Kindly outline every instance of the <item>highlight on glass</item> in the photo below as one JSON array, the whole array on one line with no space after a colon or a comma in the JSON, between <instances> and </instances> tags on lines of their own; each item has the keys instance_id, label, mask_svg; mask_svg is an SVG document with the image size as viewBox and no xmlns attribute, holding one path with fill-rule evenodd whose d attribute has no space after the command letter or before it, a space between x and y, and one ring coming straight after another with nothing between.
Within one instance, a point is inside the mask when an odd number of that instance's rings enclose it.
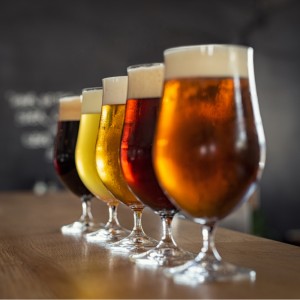
<instances>
[{"instance_id":1,"label":"highlight on glass","mask_svg":"<svg viewBox=\"0 0 300 300\"><path fill-rule=\"evenodd\" d=\"M127 184L122 174L120 163L120 144L123 125L125 112L125 107L127 92L127 86L128 80L127 76L118 76L103 79L103 103L98 138L96 146L96 161L98 173L103 183L114 196L130 208L134 214L134 226L132 231L129 236L117 242L107 245L110 249L118 252L137 253L146 251L150 248L156 246L157 242L153 239L144 233L141 222L142 213L144 206L129 189Z\"/></svg>"},{"instance_id":2,"label":"highlight on glass","mask_svg":"<svg viewBox=\"0 0 300 300\"><path fill-rule=\"evenodd\" d=\"M161 63L154 63L127 67L128 79L128 89L124 124L121 142L121 165L124 177L127 183L132 191L142 203L149 207L161 217L163 232L160 242L155 248L151 249L144 253L133 255L130 257L136 264L151 266L173 266L181 264L194 257L192 254L179 248L176 244L173 238L171 228L172 219L178 211L177 207L171 203L162 190L159 185L154 172L152 160L152 148L154 135L162 89L164 73L164 65Z\"/></svg>"},{"instance_id":3,"label":"highlight on glass","mask_svg":"<svg viewBox=\"0 0 300 300\"><path fill-rule=\"evenodd\" d=\"M80 218L74 222L68 225L64 225L61 229L62 233L67 234L80 234L98 229L98 225L94 224L93 217L91 211L91 202L93 195L86 187L81 180L76 169L75 158L75 152L81 113L81 101L80 96L71 96L69 97L63 97L59 99L59 112L56 137L55 136L54 147L53 161L56 172L62 182L72 193L81 198L82 204L82 214Z\"/></svg>"},{"instance_id":4,"label":"highlight on glass","mask_svg":"<svg viewBox=\"0 0 300 300\"><path fill-rule=\"evenodd\" d=\"M96 168L96 162L95 158L96 144L100 122L102 103L102 98L103 90L100 87L88 88L82 91L82 102L80 123L76 147L75 156L76 165L80 178L87 188L93 193L95 197L108 204L109 220L105 225L101 223L101 228L94 232L86 234L85 237L88 241L100 243L114 242L123 238L129 234L128 230L120 226L117 216L117 209L119 202L106 188L100 178Z\"/></svg>"},{"instance_id":5,"label":"highlight on glass","mask_svg":"<svg viewBox=\"0 0 300 300\"><path fill-rule=\"evenodd\" d=\"M154 144L154 165L160 184L169 197L183 212L189 218L202 225L203 246L197 257L183 265L169 269L165 272L177 282L188 284L195 284L211 281L237 280L242 279L254 280L256 275L255 271L223 261L215 246L214 239L214 230L217 222L229 214L251 194L261 177L265 162L265 140L256 91L253 62L253 48L230 45L201 45L174 48L164 51L165 79L163 95Z\"/></svg>"}]
</instances>

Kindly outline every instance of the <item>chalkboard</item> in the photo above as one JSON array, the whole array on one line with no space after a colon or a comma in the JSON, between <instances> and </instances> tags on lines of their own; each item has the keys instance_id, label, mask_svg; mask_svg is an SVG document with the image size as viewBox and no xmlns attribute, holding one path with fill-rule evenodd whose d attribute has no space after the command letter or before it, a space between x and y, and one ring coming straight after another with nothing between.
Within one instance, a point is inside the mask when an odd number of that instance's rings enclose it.
<instances>
[{"instance_id":1,"label":"chalkboard","mask_svg":"<svg viewBox=\"0 0 300 300\"><path fill-rule=\"evenodd\" d=\"M10 90L4 93L4 102L2 107L6 108L6 113L1 116L1 125L3 145L5 145L6 157L1 165L1 177L0 188L5 189L40 189L44 188L51 189L59 188L60 184L57 180L56 176L53 171L52 161L53 157L53 146L56 133L56 127L58 111L58 98L69 93L60 91L54 92L38 93L33 91L21 92Z\"/></svg>"}]
</instances>

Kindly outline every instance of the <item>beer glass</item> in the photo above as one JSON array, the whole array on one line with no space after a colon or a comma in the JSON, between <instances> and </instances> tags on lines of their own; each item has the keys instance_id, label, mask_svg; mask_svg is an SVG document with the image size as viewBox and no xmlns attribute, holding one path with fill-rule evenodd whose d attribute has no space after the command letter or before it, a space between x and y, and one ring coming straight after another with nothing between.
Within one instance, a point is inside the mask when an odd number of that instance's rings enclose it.
<instances>
[{"instance_id":1,"label":"beer glass","mask_svg":"<svg viewBox=\"0 0 300 300\"><path fill-rule=\"evenodd\" d=\"M120 144L125 112L125 107L127 92L127 85L128 81L127 76L118 76L118 77L103 78L103 103L98 138L96 146L96 161L98 173L103 183L114 196L130 208L134 213L134 227L129 236L115 243L109 244L109 248L115 251L133 253L145 251L152 247L156 246L156 241L146 235L143 230L141 223L142 213L144 206L129 189L122 174L119 155L120 151Z\"/></svg>"},{"instance_id":2,"label":"beer glass","mask_svg":"<svg viewBox=\"0 0 300 300\"><path fill-rule=\"evenodd\" d=\"M80 120L81 108L81 103L80 96L71 96L69 97L64 97L59 99L59 112L57 128L57 132L54 143L54 156L53 161L56 172L64 185L72 192L76 195L81 198L82 204L82 214L79 220L76 221L71 224L63 226L61 229L62 233L67 234L80 234L84 232L95 231L98 227L94 223L92 214L91 213L91 199L93 198L93 194L88 190L81 180L76 169L75 158L75 150L77 139Z\"/></svg>"},{"instance_id":3,"label":"beer glass","mask_svg":"<svg viewBox=\"0 0 300 300\"><path fill-rule=\"evenodd\" d=\"M168 49L164 52L165 72L164 89L154 145L154 167L160 183L170 199L191 219L202 225L203 246L198 256L193 260L183 265L168 269L167 274L172 275L176 282L195 284L210 281L219 281L241 279L255 280L255 271L233 265L222 260L216 249L214 241L214 229L217 221L229 214L251 194L261 176L265 161L265 141L256 92L253 62L253 49L241 46L227 45L201 45Z\"/></svg>"},{"instance_id":4,"label":"beer glass","mask_svg":"<svg viewBox=\"0 0 300 300\"><path fill-rule=\"evenodd\" d=\"M88 241L95 242L112 242L120 240L129 234L129 231L121 227L117 218L117 209L119 202L107 189L104 185L99 176L96 167L95 153L96 149L96 144L100 122L102 103L102 88L90 88L82 90L82 98L81 115L78 135L75 154L76 167L79 175L82 181L85 185L94 195L94 196L103 201L108 205L109 221L98 230L94 232L86 234L85 237Z\"/></svg>"},{"instance_id":5,"label":"beer glass","mask_svg":"<svg viewBox=\"0 0 300 300\"><path fill-rule=\"evenodd\" d=\"M178 210L165 195L161 189L158 183L154 172L152 160L152 149L154 134L162 89L164 71L164 67L162 63L156 63L152 64L146 64L128 67L128 89L124 124L121 145L121 165L124 177L130 188L140 201L150 208L161 217L162 222L163 234L161 240L157 246L144 253L132 255L131 259L138 264L154 266L172 266L184 263L186 261L193 258L193 255L180 249L176 244L172 236L171 227L171 223L174 216Z\"/></svg>"}]
</instances>

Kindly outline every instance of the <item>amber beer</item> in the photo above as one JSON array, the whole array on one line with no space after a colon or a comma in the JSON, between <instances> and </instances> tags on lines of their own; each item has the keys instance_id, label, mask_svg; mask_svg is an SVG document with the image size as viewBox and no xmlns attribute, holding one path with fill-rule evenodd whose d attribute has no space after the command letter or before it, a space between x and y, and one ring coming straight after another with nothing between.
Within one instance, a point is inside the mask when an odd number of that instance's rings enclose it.
<instances>
[{"instance_id":1,"label":"amber beer","mask_svg":"<svg viewBox=\"0 0 300 300\"><path fill-rule=\"evenodd\" d=\"M110 192L119 200L131 208L143 208L144 206L132 193L129 189L122 174L119 157L121 136L124 121L127 86L127 76L107 78L103 79L103 89L104 89L102 110L98 136L96 147L96 160L98 175L99 173L101 179ZM118 88L116 88L115 81L119 83Z\"/></svg>"},{"instance_id":2,"label":"amber beer","mask_svg":"<svg viewBox=\"0 0 300 300\"><path fill-rule=\"evenodd\" d=\"M57 133L54 145L54 157L53 161L56 172L61 180L67 188L79 197L92 197L91 192L85 187L78 174L75 162L75 152L81 113L81 105L80 96L64 97L59 100L59 113L57 129Z\"/></svg>"},{"instance_id":3,"label":"amber beer","mask_svg":"<svg viewBox=\"0 0 300 300\"><path fill-rule=\"evenodd\" d=\"M173 214L177 211L176 207L170 202L161 189L158 183L154 172L152 160L152 147L162 89L163 77L163 64L154 64L150 66L135 66L128 68L128 76L129 80L125 119L121 144L121 164L123 173L126 181L139 200L157 212L167 212Z\"/></svg>"},{"instance_id":4,"label":"amber beer","mask_svg":"<svg viewBox=\"0 0 300 300\"><path fill-rule=\"evenodd\" d=\"M230 59L235 60L235 68L231 68L224 56L222 49L215 47L213 57L199 58L199 48L195 51L186 47L187 51L172 49L165 53L165 65L170 64L165 76L164 91L161 109L161 117L158 122L154 151L154 162L157 175L161 184L171 198L190 216L204 220L218 220L229 214L250 191L254 187L263 164L263 134L257 125L260 120L258 108L251 104L251 97L256 97L254 82L253 78L248 78L247 51L242 47L233 48ZM184 64L177 62L178 57Z\"/></svg>"}]
</instances>

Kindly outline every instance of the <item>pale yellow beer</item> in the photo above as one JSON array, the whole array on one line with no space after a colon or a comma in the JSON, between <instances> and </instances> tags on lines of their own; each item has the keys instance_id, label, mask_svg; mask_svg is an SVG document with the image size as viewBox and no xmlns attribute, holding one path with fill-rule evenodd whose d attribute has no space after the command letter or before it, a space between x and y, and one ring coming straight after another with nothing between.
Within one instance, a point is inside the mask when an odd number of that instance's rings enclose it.
<instances>
[{"instance_id":1,"label":"pale yellow beer","mask_svg":"<svg viewBox=\"0 0 300 300\"><path fill-rule=\"evenodd\" d=\"M128 206L132 208L143 208L144 206L132 193L129 189L127 184L122 174L120 163L120 145L125 113L125 107L127 92L127 76L116 77L103 79L103 89L104 89L102 110L98 138L96 148L96 159L97 169L101 179L105 185L114 196ZM117 86L115 81L118 81Z\"/></svg>"},{"instance_id":2,"label":"pale yellow beer","mask_svg":"<svg viewBox=\"0 0 300 300\"><path fill-rule=\"evenodd\" d=\"M102 89L85 89L82 94L82 105L80 122L75 154L76 166L79 175L81 179L86 186L96 197L110 205L118 205L119 203L111 193L107 189L101 180L97 171L96 167L95 154L96 144L100 122L102 101Z\"/></svg>"}]
</instances>

